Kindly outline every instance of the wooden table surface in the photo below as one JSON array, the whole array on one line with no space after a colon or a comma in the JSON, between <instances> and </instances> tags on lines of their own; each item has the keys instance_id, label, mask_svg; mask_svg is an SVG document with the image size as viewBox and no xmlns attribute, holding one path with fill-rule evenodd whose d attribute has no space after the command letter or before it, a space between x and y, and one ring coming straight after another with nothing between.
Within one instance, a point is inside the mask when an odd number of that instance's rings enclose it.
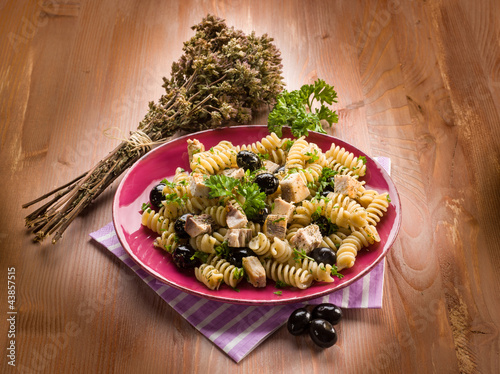
<instances>
[{"instance_id":1,"label":"wooden table surface","mask_svg":"<svg viewBox=\"0 0 500 374\"><path fill-rule=\"evenodd\" d=\"M34 1L2 0L0 6L0 151L1 214L0 235L0 310L1 372L93 373L214 372L273 372L432 373L500 373L500 297L500 193L500 1L439 0L323 1L218 1L60 0ZM403 219L399 237L388 255L383 308L374 310L346 310L337 346L326 350L315 349L307 337L293 337L282 327L237 365L190 325L117 259L90 241L88 234L111 222L111 205L117 182L71 225L58 245L33 243L22 222L27 213L20 205L85 172L118 143L102 134L105 129L116 125L125 133L135 128L147 111L147 101L154 101L162 94L161 77L169 75L171 63L181 56L182 43L193 35L191 27L209 13L225 18L228 24L246 32L269 33L282 53L285 81L290 90L321 77L337 87L339 123L329 132L374 156L389 156L392 161L392 174L402 199ZM7 365L7 276L10 268L15 267L17 321L16 326L16 369ZM47 348L55 338L69 329L79 332L62 339L56 351ZM254 123L266 121L265 112Z\"/></svg>"}]
</instances>

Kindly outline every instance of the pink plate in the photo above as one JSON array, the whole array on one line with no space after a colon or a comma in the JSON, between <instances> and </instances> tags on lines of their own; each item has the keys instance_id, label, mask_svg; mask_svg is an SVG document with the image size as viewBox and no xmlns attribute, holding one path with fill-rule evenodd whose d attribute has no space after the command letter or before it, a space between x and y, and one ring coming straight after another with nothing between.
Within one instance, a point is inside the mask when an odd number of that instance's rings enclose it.
<instances>
[{"instance_id":1,"label":"pink plate","mask_svg":"<svg viewBox=\"0 0 500 374\"><path fill-rule=\"evenodd\" d=\"M316 143L324 151L329 149L332 142L357 155L365 156L367 160L367 173L364 178L367 188L389 193L392 200L388 212L377 226L381 242L359 252L354 267L343 271L344 277L332 283L317 283L305 290L291 289L283 289L280 296L273 293L277 290L273 281L269 281L266 288L255 288L246 282L240 283L238 292L223 284L218 291L209 290L195 279L193 271L180 271L173 263L169 254L153 246L153 241L157 235L141 225L141 205L149 200L149 193L153 186L165 177L171 181L177 167L189 170L189 166L186 142L187 138L195 138L202 142L207 149L226 139L236 145L247 144L257 141L268 135L267 126L239 126L205 131L175 139L149 152L131 167L121 182L115 195L113 207L113 220L118 237L123 247L140 266L153 276L171 286L198 296L223 302L243 304L276 305L309 300L331 293L349 285L369 272L387 253L397 236L401 222L401 209L398 193L390 177L378 163L360 150L334 137L311 132L307 140ZM286 127L283 136L290 137L290 131Z\"/></svg>"}]
</instances>

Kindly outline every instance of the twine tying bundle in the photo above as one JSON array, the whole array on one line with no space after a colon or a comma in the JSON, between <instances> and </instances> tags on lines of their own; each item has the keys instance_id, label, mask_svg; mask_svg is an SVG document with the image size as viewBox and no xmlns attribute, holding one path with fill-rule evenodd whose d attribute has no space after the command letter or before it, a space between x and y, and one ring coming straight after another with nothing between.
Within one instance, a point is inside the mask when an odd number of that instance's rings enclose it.
<instances>
[{"instance_id":1,"label":"twine tying bundle","mask_svg":"<svg viewBox=\"0 0 500 374\"><path fill-rule=\"evenodd\" d=\"M140 154L144 154L150 151L153 146L161 144L165 142L165 140L159 141L153 141L146 133L141 130L131 131L130 133L130 137L126 138L123 134L121 129L117 127L113 127L104 130L103 132L106 137L124 142L131 146L131 151L135 152L136 151ZM110 134L110 130L116 129L120 133L121 137L115 137Z\"/></svg>"}]
</instances>

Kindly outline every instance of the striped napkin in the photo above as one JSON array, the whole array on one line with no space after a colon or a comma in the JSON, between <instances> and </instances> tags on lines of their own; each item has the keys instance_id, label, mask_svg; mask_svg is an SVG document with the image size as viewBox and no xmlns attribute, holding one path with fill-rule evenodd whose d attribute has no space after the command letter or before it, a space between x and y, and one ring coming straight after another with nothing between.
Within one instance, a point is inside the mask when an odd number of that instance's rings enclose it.
<instances>
[{"instance_id":1,"label":"striped napkin","mask_svg":"<svg viewBox=\"0 0 500 374\"><path fill-rule=\"evenodd\" d=\"M223 303L202 298L173 288L157 280L141 268L128 254L121 245L114 229L113 223L110 223L90 235L93 239L102 245L126 264L164 300L199 331L214 343L236 362L241 360L271 334L285 323L292 311L302 306L329 302L345 308L381 308L382 304L385 260L381 261L371 272L351 285L331 294L303 303L274 306L252 306ZM378 157L377 160L389 173L391 164L389 158Z\"/></svg>"}]
</instances>

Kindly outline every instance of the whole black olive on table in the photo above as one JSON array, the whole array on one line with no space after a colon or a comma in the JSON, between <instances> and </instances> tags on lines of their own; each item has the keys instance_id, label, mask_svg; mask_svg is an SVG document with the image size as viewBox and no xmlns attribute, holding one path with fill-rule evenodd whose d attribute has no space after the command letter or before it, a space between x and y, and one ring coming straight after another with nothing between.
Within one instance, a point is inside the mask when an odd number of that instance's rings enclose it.
<instances>
[{"instance_id":1,"label":"whole black olive on table","mask_svg":"<svg viewBox=\"0 0 500 374\"><path fill-rule=\"evenodd\" d=\"M338 337L335 329L331 323L323 319L313 319L310 324L309 329L309 334L314 343L319 346L323 348L327 348L333 346L337 341Z\"/></svg>"},{"instance_id":2,"label":"whole black olive on table","mask_svg":"<svg viewBox=\"0 0 500 374\"><path fill-rule=\"evenodd\" d=\"M337 306L333 304L328 303L324 303L316 306L313 310L311 314L311 319L323 319L329 322L333 325L338 324L342 318L342 310Z\"/></svg>"},{"instance_id":3,"label":"whole black olive on table","mask_svg":"<svg viewBox=\"0 0 500 374\"><path fill-rule=\"evenodd\" d=\"M311 313L305 308L300 308L291 313L287 323L287 328L289 332L293 335L299 335L304 333L308 331L311 320Z\"/></svg>"}]
</instances>

